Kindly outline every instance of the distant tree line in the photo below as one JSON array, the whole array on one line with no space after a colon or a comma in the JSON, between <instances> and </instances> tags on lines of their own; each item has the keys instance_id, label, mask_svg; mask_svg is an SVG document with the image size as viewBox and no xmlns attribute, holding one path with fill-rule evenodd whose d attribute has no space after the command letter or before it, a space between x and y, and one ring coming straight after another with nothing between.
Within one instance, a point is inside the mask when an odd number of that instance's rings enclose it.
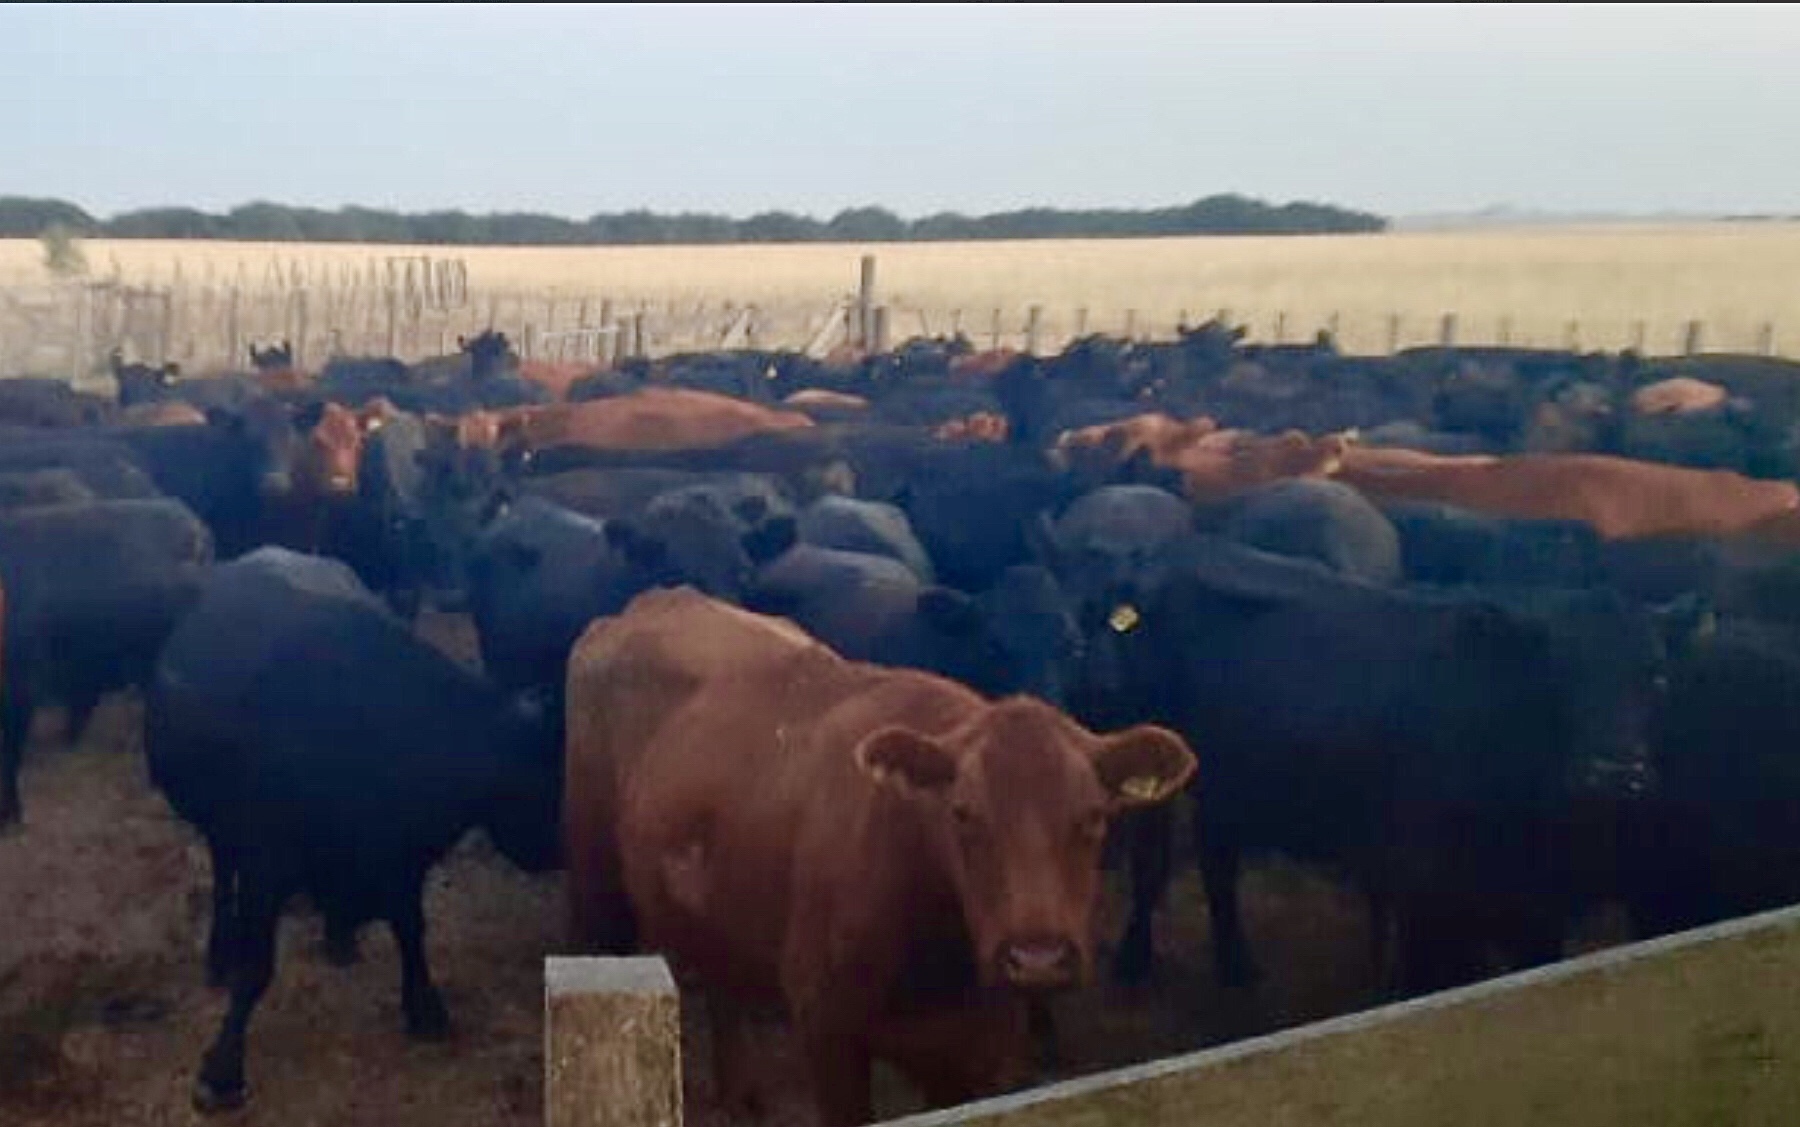
<instances>
[{"instance_id":1,"label":"distant tree line","mask_svg":"<svg viewBox=\"0 0 1800 1127\"><path fill-rule=\"evenodd\" d=\"M220 215L182 207L142 208L102 220L62 200L0 196L0 237L38 237L54 225L86 237L478 245L609 245L918 241L1000 239L1100 238L1243 234L1303 234L1383 231L1389 226L1385 217L1321 204L1297 202L1275 205L1226 193L1181 206L1146 210L1033 208L974 217L946 212L908 221L879 206L846 209L826 222L777 210L739 219L695 213L661 215L645 210L595 215L583 221L530 213L473 215L458 211L407 214L360 207L327 210L254 202Z\"/></svg>"}]
</instances>

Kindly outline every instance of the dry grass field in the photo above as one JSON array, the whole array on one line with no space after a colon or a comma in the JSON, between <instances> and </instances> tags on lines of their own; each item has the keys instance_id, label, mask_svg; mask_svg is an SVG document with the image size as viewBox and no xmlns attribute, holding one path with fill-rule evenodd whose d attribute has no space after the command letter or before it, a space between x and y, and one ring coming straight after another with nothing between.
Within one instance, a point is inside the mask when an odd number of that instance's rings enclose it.
<instances>
[{"instance_id":1,"label":"dry grass field","mask_svg":"<svg viewBox=\"0 0 1800 1127\"><path fill-rule=\"evenodd\" d=\"M1459 341L1614 349L1638 344L1654 354L1680 350L1689 320L1703 321L1705 350L1800 352L1800 222L1746 222L1655 226L1399 232L1374 235L1083 240L924 244L546 248L440 247L95 240L82 244L93 276L132 284L179 285L171 354L203 360L223 314L220 296L235 285L245 292L239 338L279 336L293 325L291 303L270 286L276 265L314 290L307 338L357 351L386 344L384 313L367 284L356 301L346 302L345 281L394 256L458 257L467 264L468 301L400 336L398 351L430 353L447 337L493 321L516 335L575 327L585 301L587 324L597 326L601 301L647 313L651 354L711 346L742 306L756 306L761 346L798 347L821 326L832 303L855 290L861 253L879 258L878 298L891 306L894 339L961 328L980 344L998 343L1019 345L1029 306L1042 306L1041 348L1054 349L1083 330L1166 337L1184 312L1196 321L1224 309L1256 339L1300 340L1333 323L1345 350L1367 353L1437 341L1444 313L1455 312ZM33 240L0 240L0 292L44 285L41 247Z\"/></svg>"}]
</instances>

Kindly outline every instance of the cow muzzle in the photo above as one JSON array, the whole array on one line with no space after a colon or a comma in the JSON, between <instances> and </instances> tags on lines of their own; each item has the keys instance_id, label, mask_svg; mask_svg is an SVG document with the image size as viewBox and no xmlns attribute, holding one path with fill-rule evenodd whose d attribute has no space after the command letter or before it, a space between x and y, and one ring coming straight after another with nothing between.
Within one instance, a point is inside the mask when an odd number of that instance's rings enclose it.
<instances>
[{"instance_id":1,"label":"cow muzzle","mask_svg":"<svg viewBox=\"0 0 1800 1127\"><path fill-rule=\"evenodd\" d=\"M999 951L999 967L1003 979L1016 988L1031 991L1059 990L1075 986L1079 982L1081 958L1076 945L1068 939L1051 937L1036 937L1008 942Z\"/></svg>"}]
</instances>

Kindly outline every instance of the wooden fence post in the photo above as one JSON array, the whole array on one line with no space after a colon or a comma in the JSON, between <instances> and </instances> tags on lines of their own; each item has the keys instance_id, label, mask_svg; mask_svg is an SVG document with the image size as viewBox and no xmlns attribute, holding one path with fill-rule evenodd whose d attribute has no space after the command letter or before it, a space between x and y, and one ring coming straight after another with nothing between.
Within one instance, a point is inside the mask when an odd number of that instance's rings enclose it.
<instances>
[{"instance_id":1,"label":"wooden fence post","mask_svg":"<svg viewBox=\"0 0 1800 1127\"><path fill-rule=\"evenodd\" d=\"M1764 321L1759 329L1758 340L1759 353L1764 356L1771 356L1775 355L1773 323Z\"/></svg>"},{"instance_id":2,"label":"wooden fence post","mask_svg":"<svg viewBox=\"0 0 1800 1127\"><path fill-rule=\"evenodd\" d=\"M295 331L292 341L292 351L291 362L294 368L303 370L307 346L310 313L309 290L303 286L295 292Z\"/></svg>"},{"instance_id":3,"label":"wooden fence post","mask_svg":"<svg viewBox=\"0 0 1800 1127\"><path fill-rule=\"evenodd\" d=\"M1687 321L1684 337L1684 355L1691 356L1698 354L1701 350L1703 342L1703 323L1700 319Z\"/></svg>"},{"instance_id":4,"label":"wooden fence post","mask_svg":"<svg viewBox=\"0 0 1800 1127\"><path fill-rule=\"evenodd\" d=\"M593 958L546 957L543 1038L545 1127L680 1127L683 1119L679 994L665 961L659 957Z\"/></svg>"},{"instance_id":5,"label":"wooden fence post","mask_svg":"<svg viewBox=\"0 0 1800 1127\"><path fill-rule=\"evenodd\" d=\"M999 307L992 310L991 327L991 338L990 349L995 350L999 349L1002 329L1002 311Z\"/></svg>"},{"instance_id":6,"label":"wooden fence post","mask_svg":"<svg viewBox=\"0 0 1800 1127\"><path fill-rule=\"evenodd\" d=\"M889 307L885 305L876 305L872 311L871 322L872 329L869 352L879 354L887 352L889 347Z\"/></svg>"},{"instance_id":7,"label":"wooden fence post","mask_svg":"<svg viewBox=\"0 0 1800 1127\"><path fill-rule=\"evenodd\" d=\"M240 316L241 290L235 283L230 290L227 312L227 358L226 367L234 370L241 361Z\"/></svg>"},{"instance_id":8,"label":"wooden fence post","mask_svg":"<svg viewBox=\"0 0 1800 1127\"><path fill-rule=\"evenodd\" d=\"M1273 342L1278 345L1284 343L1286 332L1286 311L1278 311L1275 317L1274 326Z\"/></svg>"},{"instance_id":9,"label":"wooden fence post","mask_svg":"<svg viewBox=\"0 0 1800 1127\"><path fill-rule=\"evenodd\" d=\"M856 311L857 317L855 328L857 346L866 352L870 350L874 335L873 313L874 309L874 294L876 282L876 258L872 255L862 255L860 262L860 276Z\"/></svg>"},{"instance_id":10,"label":"wooden fence post","mask_svg":"<svg viewBox=\"0 0 1800 1127\"><path fill-rule=\"evenodd\" d=\"M1389 315L1387 329L1387 354L1391 356L1397 353L1399 345L1400 321L1400 316L1396 313Z\"/></svg>"},{"instance_id":11,"label":"wooden fence post","mask_svg":"<svg viewBox=\"0 0 1800 1127\"><path fill-rule=\"evenodd\" d=\"M1512 333L1512 320L1510 316L1502 316L1499 321L1498 342L1501 346L1510 346Z\"/></svg>"},{"instance_id":12,"label":"wooden fence post","mask_svg":"<svg viewBox=\"0 0 1800 1127\"><path fill-rule=\"evenodd\" d=\"M1439 346L1446 349L1454 348L1456 343L1457 321L1457 315L1453 312L1448 312L1442 315L1440 330Z\"/></svg>"},{"instance_id":13,"label":"wooden fence post","mask_svg":"<svg viewBox=\"0 0 1800 1127\"><path fill-rule=\"evenodd\" d=\"M1042 305L1033 305L1029 307L1027 316L1025 348L1026 353L1034 356L1038 354L1040 342Z\"/></svg>"},{"instance_id":14,"label":"wooden fence post","mask_svg":"<svg viewBox=\"0 0 1800 1127\"><path fill-rule=\"evenodd\" d=\"M645 321L646 315L643 309L639 309L632 314L631 321L631 333L632 357L648 356L648 344L645 331Z\"/></svg>"}]
</instances>

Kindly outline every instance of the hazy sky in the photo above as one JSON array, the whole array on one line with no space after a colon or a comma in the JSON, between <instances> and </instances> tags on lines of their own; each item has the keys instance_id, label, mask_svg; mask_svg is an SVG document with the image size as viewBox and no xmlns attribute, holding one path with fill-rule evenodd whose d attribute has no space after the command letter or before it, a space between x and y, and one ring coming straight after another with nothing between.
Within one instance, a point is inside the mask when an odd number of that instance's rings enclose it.
<instances>
[{"instance_id":1,"label":"hazy sky","mask_svg":"<svg viewBox=\"0 0 1800 1127\"><path fill-rule=\"evenodd\" d=\"M174 203L218 210L256 199L328 207L351 203L399 209L532 210L576 217L640 207L745 215L772 208L825 217L848 205L882 204L909 218L944 209L975 213L1025 206L1162 206L1228 190L1275 201L1310 198L1399 216L1504 203L1550 210L1800 212L1800 7L1747 5L839 6L22 5L0 4L0 193L68 198L98 213Z\"/></svg>"}]
</instances>

